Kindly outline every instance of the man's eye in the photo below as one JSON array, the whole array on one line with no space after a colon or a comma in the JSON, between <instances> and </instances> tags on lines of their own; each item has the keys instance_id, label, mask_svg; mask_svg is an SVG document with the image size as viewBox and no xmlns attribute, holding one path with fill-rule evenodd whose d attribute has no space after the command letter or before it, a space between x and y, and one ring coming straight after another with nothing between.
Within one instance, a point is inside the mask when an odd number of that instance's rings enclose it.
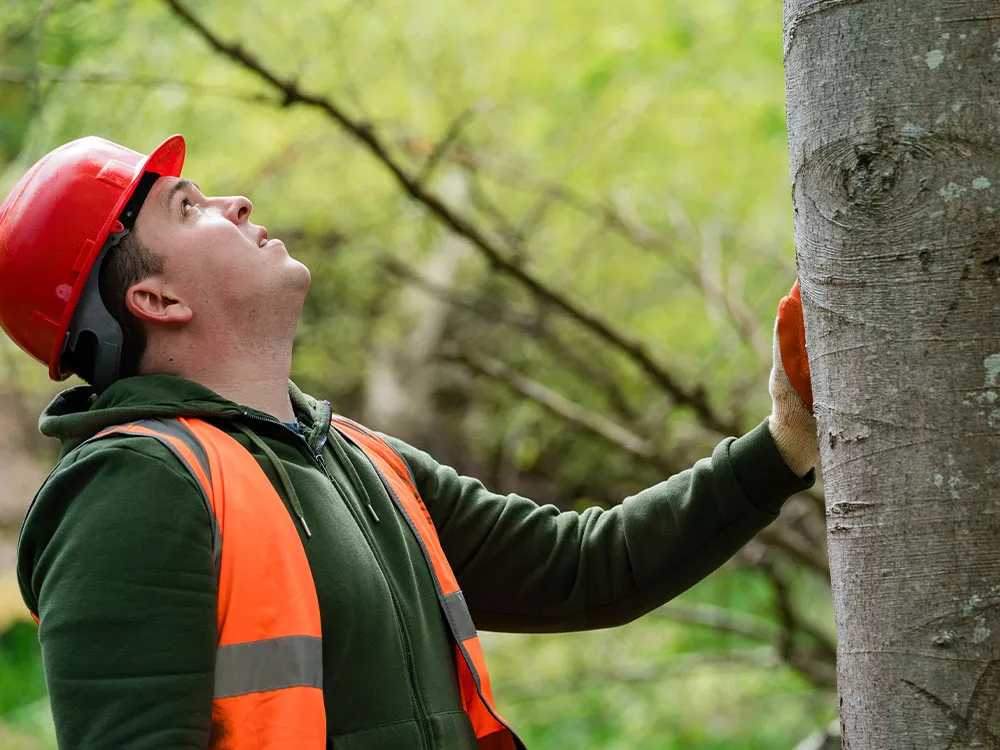
<instances>
[{"instance_id":1,"label":"man's eye","mask_svg":"<svg viewBox=\"0 0 1000 750\"><path fill-rule=\"evenodd\" d=\"M192 205L187 199L182 199L182 214L186 214L189 207L193 206Z\"/></svg>"}]
</instances>

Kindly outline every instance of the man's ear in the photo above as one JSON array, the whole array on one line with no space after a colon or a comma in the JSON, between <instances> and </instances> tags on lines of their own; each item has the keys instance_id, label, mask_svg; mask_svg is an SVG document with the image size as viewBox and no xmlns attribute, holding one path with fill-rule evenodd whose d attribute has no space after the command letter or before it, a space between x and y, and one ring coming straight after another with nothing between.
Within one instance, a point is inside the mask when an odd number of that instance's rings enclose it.
<instances>
[{"instance_id":1,"label":"man's ear","mask_svg":"<svg viewBox=\"0 0 1000 750\"><path fill-rule=\"evenodd\" d=\"M128 310L138 319L146 322L167 324L188 322L193 316L193 311L183 300L170 294L159 277L153 276L131 286L126 292L125 303Z\"/></svg>"}]
</instances>

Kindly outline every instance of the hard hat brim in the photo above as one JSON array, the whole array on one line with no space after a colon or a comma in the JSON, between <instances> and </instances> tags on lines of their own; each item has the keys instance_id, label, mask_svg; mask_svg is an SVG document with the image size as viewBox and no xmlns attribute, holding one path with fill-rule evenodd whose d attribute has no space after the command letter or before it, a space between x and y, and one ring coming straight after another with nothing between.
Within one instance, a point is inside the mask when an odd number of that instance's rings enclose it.
<instances>
[{"instance_id":1,"label":"hard hat brim","mask_svg":"<svg viewBox=\"0 0 1000 750\"><path fill-rule=\"evenodd\" d=\"M125 190L95 241L82 265L80 274L66 306L49 360L49 375L52 380L61 381L70 376L73 372L62 367L61 356L66 343L67 334L80 297L86 285L86 280L93 268L94 264L126 205L135 191L141 179L146 173L153 172L163 176L179 177L181 173L186 153L186 145L183 136L176 134L169 137L157 146L134 170L131 182Z\"/></svg>"},{"instance_id":2,"label":"hard hat brim","mask_svg":"<svg viewBox=\"0 0 1000 750\"><path fill-rule=\"evenodd\" d=\"M176 134L166 139L150 153L145 162L137 168L134 182L137 183L140 177L147 172L154 172L164 176L178 177L181 173L186 151L186 145L183 136Z\"/></svg>"}]
</instances>

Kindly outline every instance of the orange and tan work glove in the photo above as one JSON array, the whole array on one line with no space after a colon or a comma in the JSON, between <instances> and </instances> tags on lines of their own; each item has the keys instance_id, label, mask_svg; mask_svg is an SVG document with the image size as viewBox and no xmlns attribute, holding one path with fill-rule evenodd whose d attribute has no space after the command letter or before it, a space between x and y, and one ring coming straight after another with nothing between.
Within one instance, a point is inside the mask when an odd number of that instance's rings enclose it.
<instances>
[{"instance_id":1,"label":"orange and tan work glove","mask_svg":"<svg viewBox=\"0 0 1000 750\"><path fill-rule=\"evenodd\" d=\"M769 429L781 455L794 473L801 477L819 463L819 453L816 422L814 417L810 374L805 342L804 322L798 280L789 293L779 304L773 344L773 365L769 380L769 392L772 398L772 412L769 418Z\"/></svg>"}]
</instances>

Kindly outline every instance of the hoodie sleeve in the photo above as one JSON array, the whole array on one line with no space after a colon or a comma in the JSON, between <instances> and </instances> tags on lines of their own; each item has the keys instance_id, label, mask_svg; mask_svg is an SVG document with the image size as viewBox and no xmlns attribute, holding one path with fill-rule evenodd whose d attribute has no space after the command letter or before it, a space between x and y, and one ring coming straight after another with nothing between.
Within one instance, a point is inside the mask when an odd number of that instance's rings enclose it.
<instances>
[{"instance_id":1,"label":"hoodie sleeve","mask_svg":"<svg viewBox=\"0 0 1000 750\"><path fill-rule=\"evenodd\" d=\"M82 448L57 468L40 491L25 520L18 551L18 577L25 603L40 617L39 637L59 747L143 750L147 748L206 748L209 742L215 649L216 583L212 561L210 520L194 481L167 450L151 439L110 439Z\"/></svg>"},{"instance_id":2,"label":"hoodie sleeve","mask_svg":"<svg viewBox=\"0 0 1000 750\"><path fill-rule=\"evenodd\" d=\"M719 567L776 516L786 498L812 485L812 472L803 480L793 474L783 462L765 422L740 439L728 438L717 446L711 457L609 509L591 508L580 513L560 510L516 495L500 496L489 491L477 480L461 475L397 439L391 442L409 465L476 622L481 629L520 632L552 632L606 627L626 623L681 593Z\"/></svg>"}]
</instances>

